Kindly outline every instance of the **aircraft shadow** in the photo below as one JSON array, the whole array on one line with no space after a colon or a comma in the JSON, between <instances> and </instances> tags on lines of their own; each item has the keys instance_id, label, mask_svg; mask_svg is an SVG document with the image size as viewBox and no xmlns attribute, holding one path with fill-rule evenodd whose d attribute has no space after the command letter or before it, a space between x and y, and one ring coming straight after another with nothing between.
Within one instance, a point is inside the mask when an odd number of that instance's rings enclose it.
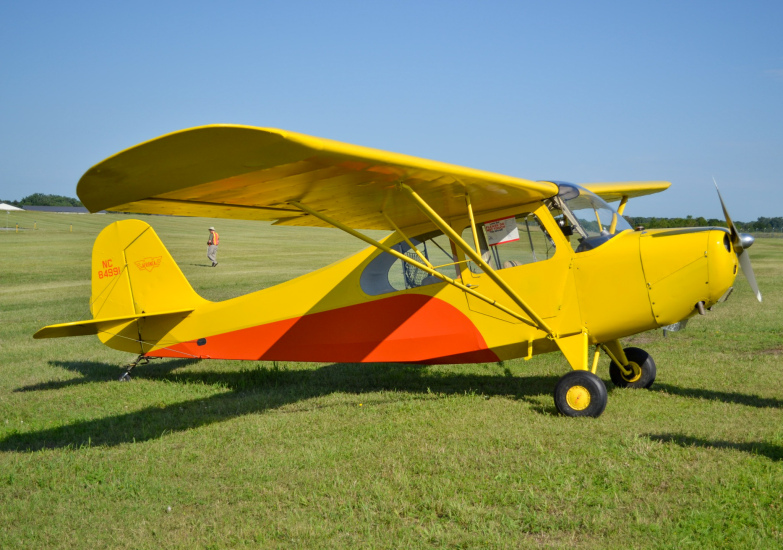
<instances>
[{"instance_id":1,"label":"aircraft shadow","mask_svg":"<svg viewBox=\"0 0 783 550\"><path fill-rule=\"evenodd\" d=\"M188 430L249 414L255 414L335 392L359 394L386 391L426 394L432 393L445 395L471 393L492 397L505 397L529 402L541 414L556 414L554 407L545 407L533 397L551 393L558 380L557 376L522 377L503 374L470 375L429 372L425 366L399 364L331 364L315 370L296 371L264 366L232 372L203 371L199 372L174 372L190 361L176 360L138 367L144 369L144 378L182 383L200 383L225 387L229 392L201 399L185 401L162 407L152 406L138 411L75 423L35 432L11 434L0 441L0 451L26 452L54 448L78 448L82 446L110 446L158 438L167 433ZM59 362L54 364L82 373L85 377L74 381L54 382L21 388L15 391L33 391L57 389L80 383L108 382L107 370L119 376L124 369L95 362Z\"/></svg>"},{"instance_id":2,"label":"aircraft shadow","mask_svg":"<svg viewBox=\"0 0 783 550\"><path fill-rule=\"evenodd\" d=\"M731 404L738 404L760 408L779 408L783 406L783 400L776 398L769 398L732 392L725 392L701 389L684 388L668 384L656 383L649 390L654 391L664 392L675 395L692 398L699 398L709 400L715 400Z\"/></svg>"},{"instance_id":3,"label":"aircraft shadow","mask_svg":"<svg viewBox=\"0 0 783 550\"><path fill-rule=\"evenodd\" d=\"M645 434L650 440L665 443L673 443L683 447L697 447L715 449L734 449L755 455L766 457L774 461L779 461L783 460L783 447L760 441L744 443L740 443L721 440L710 440L688 436L680 434L670 434Z\"/></svg>"},{"instance_id":4,"label":"aircraft shadow","mask_svg":"<svg viewBox=\"0 0 783 550\"><path fill-rule=\"evenodd\" d=\"M124 366L112 365L100 362L88 361L49 361L49 365L57 367L80 374L82 377L60 381L50 381L17 388L12 391L21 392L55 390L73 386L91 383L104 383L111 380L117 380L126 370ZM198 359L178 359L154 364L155 369L159 372L169 372L198 362ZM143 369L153 366L151 362L149 365L141 365L138 369Z\"/></svg>"}]
</instances>

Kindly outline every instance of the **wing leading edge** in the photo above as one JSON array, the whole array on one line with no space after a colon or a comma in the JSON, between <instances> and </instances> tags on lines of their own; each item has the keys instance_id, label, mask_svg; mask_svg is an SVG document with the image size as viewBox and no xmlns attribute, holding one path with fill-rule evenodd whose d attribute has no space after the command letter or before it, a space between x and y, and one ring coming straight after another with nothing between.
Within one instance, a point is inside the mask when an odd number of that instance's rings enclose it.
<instances>
[{"instance_id":1,"label":"wing leading edge","mask_svg":"<svg viewBox=\"0 0 783 550\"><path fill-rule=\"evenodd\" d=\"M77 194L90 211L109 210L142 213L266 220L286 225L325 226L324 222L292 206L290 201L296 201L356 229L393 229L384 215L391 217L402 228L428 222L427 218L396 188L400 182L410 186L446 219L467 214L465 196L469 194L475 211L482 212L535 201L557 194L557 186L548 182L537 182L275 129L230 125L212 125L183 130L134 146L99 163L86 172L77 185Z\"/></svg>"}]
</instances>

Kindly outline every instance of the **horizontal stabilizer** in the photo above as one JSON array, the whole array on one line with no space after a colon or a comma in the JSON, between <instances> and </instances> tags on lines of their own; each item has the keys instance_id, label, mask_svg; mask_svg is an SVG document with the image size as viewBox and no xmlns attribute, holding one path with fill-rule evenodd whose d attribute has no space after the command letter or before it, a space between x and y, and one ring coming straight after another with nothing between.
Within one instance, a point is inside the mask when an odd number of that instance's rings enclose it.
<instances>
[{"instance_id":1,"label":"horizontal stabilizer","mask_svg":"<svg viewBox=\"0 0 783 550\"><path fill-rule=\"evenodd\" d=\"M109 331L118 326L126 323L144 318L159 318L167 316L180 316L183 318L195 309L184 309L180 310L161 312L136 314L128 316L105 318L52 325L42 328L33 335L34 339L68 337L75 336L96 335L99 333Z\"/></svg>"}]
</instances>

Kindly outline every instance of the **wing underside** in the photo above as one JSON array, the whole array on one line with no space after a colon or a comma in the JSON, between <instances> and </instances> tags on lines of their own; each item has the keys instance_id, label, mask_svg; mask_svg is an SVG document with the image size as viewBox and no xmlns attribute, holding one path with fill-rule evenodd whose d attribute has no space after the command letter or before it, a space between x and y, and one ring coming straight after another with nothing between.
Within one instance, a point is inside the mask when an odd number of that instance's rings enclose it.
<instances>
[{"instance_id":1,"label":"wing underside","mask_svg":"<svg viewBox=\"0 0 783 550\"><path fill-rule=\"evenodd\" d=\"M76 190L80 199L93 212L105 209L126 212L266 220L285 225L325 226L325 222L293 206L292 201L298 202L356 229L392 229L386 215L401 228L427 223L427 218L397 188L402 182L416 191L446 219L466 215L466 193L478 213L536 201L557 194L557 186L548 182L537 182L304 135L281 130L229 125L214 125L183 130L141 144L114 155L93 167L81 179Z\"/></svg>"}]
</instances>

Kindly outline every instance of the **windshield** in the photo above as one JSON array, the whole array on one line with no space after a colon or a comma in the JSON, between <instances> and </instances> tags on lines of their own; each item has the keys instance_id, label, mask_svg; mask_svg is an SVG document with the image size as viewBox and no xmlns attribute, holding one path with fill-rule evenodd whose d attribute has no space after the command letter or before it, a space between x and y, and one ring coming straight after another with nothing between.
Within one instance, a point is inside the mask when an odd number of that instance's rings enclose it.
<instances>
[{"instance_id":1,"label":"windshield","mask_svg":"<svg viewBox=\"0 0 783 550\"><path fill-rule=\"evenodd\" d=\"M567 237L574 235L579 242L575 252L581 252L593 249L606 242L617 234L631 227L626 220L597 195L582 187L572 184L558 182L559 192L557 196L550 207L553 215Z\"/></svg>"}]
</instances>

